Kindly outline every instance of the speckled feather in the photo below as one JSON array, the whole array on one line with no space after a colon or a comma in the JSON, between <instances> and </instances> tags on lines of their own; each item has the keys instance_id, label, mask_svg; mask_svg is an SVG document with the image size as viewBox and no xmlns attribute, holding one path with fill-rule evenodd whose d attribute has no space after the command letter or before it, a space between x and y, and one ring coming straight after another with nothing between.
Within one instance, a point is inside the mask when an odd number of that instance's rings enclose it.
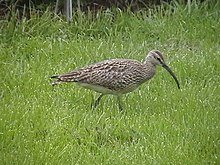
<instances>
[{"instance_id":1,"label":"speckled feather","mask_svg":"<svg viewBox=\"0 0 220 165\"><path fill-rule=\"evenodd\" d=\"M80 69L75 70L69 73L63 75L57 76L57 80L54 84L61 82L77 82L81 84L86 84L103 87L112 91L113 92L106 91L106 93L113 93L111 94L117 93L121 94L129 92L133 90L153 76L156 70L151 68L153 67L148 67L140 62L135 60L127 59L110 59L112 60L108 60L91 65L88 66Z\"/></svg>"}]
</instances>

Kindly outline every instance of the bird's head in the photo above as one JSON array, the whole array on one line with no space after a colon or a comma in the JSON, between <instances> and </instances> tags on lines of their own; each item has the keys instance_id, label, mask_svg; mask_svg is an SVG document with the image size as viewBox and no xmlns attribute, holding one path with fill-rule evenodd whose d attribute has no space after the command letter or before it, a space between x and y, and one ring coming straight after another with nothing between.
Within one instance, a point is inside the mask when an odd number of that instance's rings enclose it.
<instances>
[{"instance_id":1,"label":"bird's head","mask_svg":"<svg viewBox=\"0 0 220 165\"><path fill-rule=\"evenodd\" d=\"M151 50L148 54L145 61L149 62L154 65L164 65L165 63L162 53L158 50Z\"/></svg>"},{"instance_id":2,"label":"bird's head","mask_svg":"<svg viewBox=\"0 0 220 165\"><path fill-rule=\"evenodd\" d=\"M174 79L177 84L177 85L180 90L180 86L178 81L175 75L172 71L167 65L164 60L162 53L158 50L151 50L148 54L145 60L145 63L150 63L155 66L158 65L159 65L166 69Z\"/></svg>"}]
</instances>

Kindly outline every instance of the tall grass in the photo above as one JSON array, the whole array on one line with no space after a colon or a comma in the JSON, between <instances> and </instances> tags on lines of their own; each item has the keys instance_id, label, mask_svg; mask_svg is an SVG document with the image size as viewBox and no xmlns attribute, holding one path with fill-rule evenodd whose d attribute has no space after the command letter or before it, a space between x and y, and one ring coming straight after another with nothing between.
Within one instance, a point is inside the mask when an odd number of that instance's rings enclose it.
<instances>
[{"instance_id":1,"label":"tall grass","mask_svg":"<svg viewBox=\"0 0 220 165\"><path fill-rule=\"evenodd\" d=\"M0 34L0 70L0 156L1 164L153 164L219 164L220 132L219 128L220 72L220 42L219 5L206 2L200 4L194 3L185 7L178 3L171 5L165 4L159 7L135 13L129 12L123 12L117 9L111 9L94 13L75 13L73 21L69 24L59 17L47 12L40 16L34 10L30 19L16 20L16 14L11 21L1 21ZM111 58L131 58L139 60L144 59L147 52L152 49L159 49L165 54L167 63L176 74L181 83L181 90L177 89L172 79L164 70L158 67L157 75L149 82L143 85L137 90L123 97L124 111L119 113L115 98L110 96L102 99L100 107L95 111L91 110L90 105L97 96L94 92L81 88L74 84L65 84L52 89L49 78L53 74L64 73L88 64Z\"/></svg>"}]
</instances>

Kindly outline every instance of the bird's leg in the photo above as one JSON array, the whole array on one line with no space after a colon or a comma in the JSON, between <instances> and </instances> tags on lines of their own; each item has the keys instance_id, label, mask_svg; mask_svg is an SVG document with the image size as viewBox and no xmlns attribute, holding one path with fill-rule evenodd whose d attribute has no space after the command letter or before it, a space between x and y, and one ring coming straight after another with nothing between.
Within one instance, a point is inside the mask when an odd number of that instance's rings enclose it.
<instances>
[{"instance_id":1,"label":"bird's leg","mask_svg":"<svg viewBox=\"0 0 220 165\"><path fill-rule=\"evenodd\" d=\"M101 94L96 100L94 104L93 109L95 109L98 105L101 99L104 95L105 94Z\"/></svg>"},{"instance_id":2,"label":"bird's leg","mask_svg":"<svg viewBox=\"0 0 220 165\"><path fill-rule=\"evenodd\" d=\"M120 112L121 111L123 111L123 107L121 101L121 97L119 96L117 96L117 99Z\"/></svg>"}]
</instances>

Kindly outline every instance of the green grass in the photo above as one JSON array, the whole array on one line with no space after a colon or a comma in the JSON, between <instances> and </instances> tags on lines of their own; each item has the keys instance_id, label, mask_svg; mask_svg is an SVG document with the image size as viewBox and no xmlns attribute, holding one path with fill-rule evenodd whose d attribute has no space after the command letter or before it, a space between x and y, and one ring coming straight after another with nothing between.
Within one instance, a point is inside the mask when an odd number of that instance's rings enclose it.
<instances>
[{"instance_id":1,"label":"green grass","mask_svg":"<svg viewBox=\"0 0 220 165\"><path fill-rule=\"evenodd\" d=\"M169 6L165 5L154 10L142 11L134 14L128 11L124 12L117 10L108 10L94 14L90 13L86 14L78 13L71 24L67 24L58 17L54 17L48 12L42 15L32 14L31 20L23 19L18 22L15 18L8 22L1 20L0 35L0 121L0 164L116 164L176 164L220 164L220 64L220 5L196 4L186 7L179 5ZM167 62L179 79L181 86L181 90L177 89L176 84L164 69L158 67L157 75L150 81L144 84L135 91L123 97L124 111L119 113L115 98L111 96L103 98L100 105L96 111L92 111L90 107L91 103L97 96L94 92L81 88L75 84L66 84L52 88L49 77L55 74L64 73L88 64L112 58L130 58L142 60L151 49L159 49L165 54Z\"/></svg>"}]
</instances>

